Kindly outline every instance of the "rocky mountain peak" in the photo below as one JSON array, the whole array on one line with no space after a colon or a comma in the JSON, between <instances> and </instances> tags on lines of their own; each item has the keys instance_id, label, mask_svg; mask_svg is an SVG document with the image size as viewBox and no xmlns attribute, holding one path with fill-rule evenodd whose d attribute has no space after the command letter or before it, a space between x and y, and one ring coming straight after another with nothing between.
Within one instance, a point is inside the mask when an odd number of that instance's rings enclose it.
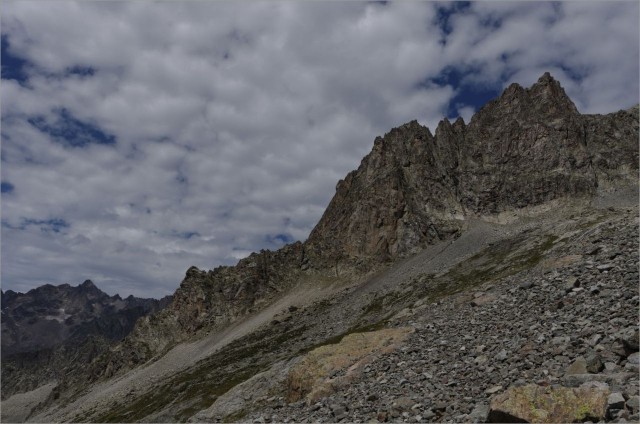
<instances>
[{"instance_id":1,"label":"rocky mountain peak","mask_svg":"<svg viewBox=\"0 0 640 424\"><path fill-rule=\"evenodd\" d=\"M79 286L85 289L90 289L97 288L93 282L91 280L87 279Z\"/></svg>"},{"instance_id":2,"label":"rocky mountain peak","mask_svg":"<svg viewBox=\"0 0 640 424\"><path fill-rule=\"evenodd\" d=\"M579 113L575 105L566 93L564 89L557 80L552 77L549 72L545 72L531 88L527 90L534 105L538 105L538 110L545 111L550 114L560 115L565 114L577 114Z\"/></svg>"},{"instance_id":3,"label":"rocky mountain peak","mask_svg":"<svg viewBox=\"0 0 640 424\"><path fill-rule=\"evenodd\" d=\"M497 125L499 126L509 122L520 125L527 122L557 123L561 121L570 120L579 115L578 110L559 82L546 72L530 88L524 88L515 82L509 85L498 98L489 102L476 113L469 124L473 126L481 127L488 131Z\"/></svg>"},{"instance_id":4,"label":"rocky mountain peak","mask_svg":"<svg viewBox=\"0 0 640 424\"><path fill-rule=\"evenodd\" d=\"M372 152L362 160L360 167L338 184L336 193L320 221L311 233L306 246L337 262L358 263L391 259L411 253L435 241L455 237L463 226L466 218L536 205L563 196L592 195L599 186L598 175L606 169L620 167L613 163L593 165L589 158L606 155L612 161L637 147L633 137L618 137L622 142L603 142L617 132L613 128L607 137L607 130L589 145L590 136L585 127L588 119L582 116L557 80L546 72L529 89L513 83L500 96L483 107L466 126L461 118L452 123L447 119L440 121L433 137L428 129L413 121L393 129L375 140ZM625 123L618 124L605 120L607 126L629 126L629 133L633 132L633 120L626 114ZM637 164L628 159L630 168L637 169ZM617 151L612 153L605 152L604 145Z\"/></svg>"},{"instance_id":5,"label":"rocky mountain peak","mask_svg":"<svg viewBox=\"0 0 640 424\"><path fill-rule=\"evenodd\" d=\"M202 272L200 269L195 266L191 266L186 272L186 277L194 277L198 275Z\"/></svg>"},{"instance_id":6,"label":"rocky mountain peak","mask_svg":"<svg viewBox=\"0 0 640 424\"><path fill-rule=\"evenodd\" d=\"M101 290L90 280L86 280L77 287L78 291L84 295L88 295L94 297L109 296Z\"/></svg>"}]
</instances>

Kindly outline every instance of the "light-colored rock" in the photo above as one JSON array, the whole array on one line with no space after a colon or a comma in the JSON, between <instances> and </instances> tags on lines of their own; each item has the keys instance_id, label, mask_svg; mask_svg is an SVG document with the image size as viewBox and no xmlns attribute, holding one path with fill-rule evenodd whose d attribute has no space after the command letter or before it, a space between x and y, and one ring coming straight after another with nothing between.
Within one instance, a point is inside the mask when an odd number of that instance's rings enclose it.
<instances>
[{"instance_id":1,"label":"light-colored rock","mask_svg":"<svg viewBox=\"0 0 640 424\"><path fill-rule=\"evenodd\" d=\"M478 423L485 422L487 418L489 411L489 405L485 404L477 404L469 415L469 420L473 423Z\"/></svg>"},{"instance_id":2,"label":"light-colored rock","mask_svg":"<svg viewBox=\"0 0 640 424\"><path fill-rule=\"evenodd\" d=\"M634 352L636 353L633 353L627 357L627 363L631 364L637 367L640 366L640 353L638 352Z\"/></svg>"},{"instance_id":3,"label":"light-colored rock","mask_svg":"<svg viewBox=\"0 0 640 424\"><path fill-rule=\"evenodd\" d=\"M587 368L587 362L585 358L583 357L578 357L567 369L565 375L587 374L588 373Z\"/></svg>"},{"instance_id":4,"label":"light-colored rock","mask_svg":"<svg viewBox=\"0 0 640 424\"><path fill-rule=\"evenodd\" d=\"M31 413L34 407L47 398L56 385L55 383L49 383L29 392L16 394L1 402L0 412L1 422L24 422Z\"/></svg>"},{"instance_id":5,"label":"light-colored rock","mask_svg":"<svg viewBox=\"0 0 640 424\"><path fill-rule=\"evenodd\" d=\"M611 393L608 398L607 405L607 409L623 409L625 404L625 400L622 394L618 392L614 392L616 393Z\"/></svg>"},{"instance_id":6,"label":"light-colored rock","mask_svg":"<svg viewBox=\"0 0 640 424\"><path fill-rule=\"evenodd\" d=\"M609 389L587 388L546 387L534 385L528 385L519 387L513 387L492 399L488 418L490 422L583 422L588 420L597 421L604 419L606 412Z\"/></svg>"},{"instance_id":7,"label":"light-colored rock","mask_svg":"<svg viewBox=\"0 0 640 424\"><path fill-rule=\"evenodd\" d=\"M636 395L632 396L627 400L626 405L629 410L633 413L638 413L638 412L640 408L640 396Z\"/></svg>"},{"instance_id":8,"label":"light-colored rock","mask_svg":"<svg viewBox=\"0 0 640 424\"><path fill-rule=\"evenodd\" d=\"M487 389L485 391L486 394L494 394L502 390L504 388L500 385L496 385L498 386L494 386Z\"/></svg>"},{"instance_id":9,"label":"light-colored rock","mask_svg":"<svg viewBox=\"0 0 640 424\"><path fill-rule=\"evenodd\" d=\"M484 295L476 298L471 301L471 306L481 306L494 302L498 297L492 294L486 294Z\"/></svg>"},{"instance_id":10,"label":"light-colored rock","mask_svg":"<svg viewBox=\"0 0 640 424\"><path fill-rule=\"evenodd\" d=\"M396 350L414 329L404 327L402 328L392 328L364 333L357 333L346 335L339 343L322 346L315 349L306 354L296 365L291 368L287 377L287 401L292 402L305 398L310 405L320 398L334 392L339 387L347 384L369 363L379 355ZM335 372L341 372L343 376L331 378Z\"/></svg>"}]
</instances>

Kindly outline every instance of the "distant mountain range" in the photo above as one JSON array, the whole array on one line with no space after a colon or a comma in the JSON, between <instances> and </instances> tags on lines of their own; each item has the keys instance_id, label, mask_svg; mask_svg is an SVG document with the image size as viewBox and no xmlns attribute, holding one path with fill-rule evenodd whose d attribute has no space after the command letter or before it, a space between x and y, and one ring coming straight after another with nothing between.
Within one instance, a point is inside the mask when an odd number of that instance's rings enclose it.
<instances>
[{"instance_id":1,"label":"distant mountain range","mask_svg":"<svg viewBox=\"0 0 640 424\"><path fill-rule=\"evenodd\" d=\"M119 295L109 296L94 285L93 281L87 280L77 286L66 284L55 286L47 284L31 290L26 293L19 293L9 290L1 293L1 328L2 332L1 345L3 373L3 396L11 384L7 374L15 372L15 366L22 368L27 367L36 376L45 370L36 371L38 367L44 364L49 365L52 358L56 358L56 367L61 370L75 364L67 363L65 359L71 360L74 356L60 356L61 351L74 350L81 346L91 345L92 356L96 355L109 345L121 340L130 333L139 318L158 311L167 306L171 300L171 295L159 300L137 298L132 296L122 299ZM5 367L10 364L14 366L11 370Z\"/></svg>"}]
</instances>

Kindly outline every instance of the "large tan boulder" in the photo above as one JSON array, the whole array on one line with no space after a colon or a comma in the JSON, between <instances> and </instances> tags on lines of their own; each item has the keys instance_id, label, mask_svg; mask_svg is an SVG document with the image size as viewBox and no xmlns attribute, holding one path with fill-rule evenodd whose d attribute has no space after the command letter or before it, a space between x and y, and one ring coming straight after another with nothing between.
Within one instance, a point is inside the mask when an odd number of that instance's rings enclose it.
<instances>
[{"instance_id":1,"label":"large tan boulder","mask_svg":"<svg viewBox=\"0 0 640 424\"><path fill-rule=\"evenodd\" d=\"M336 391L348 384L359 374L364 367L379 355L396 350L414 329L403 327L405 328L391 328L362 333L355 333L347 335L338 343L321 346L309 352L295 365L291 369L287 377L287 401L294 402L304 398L311 403Z\"/></svg>"},{"instance_id":2,"label":"large tan boulder","mask_svg":"<svg viewBox=\"0 0 640 424\"><path fill-rule=\"evenodd\" d=\"M513 387L492 399L488 418L488 422L540 422L547 423L560 422L564 423L592 421L596 422L604 419L606 412L607 400L610 393L609 389L601 387L582 387L578 388L556 387L549 387L533 385L518 387Z\"/></svg>"}]
</instances>

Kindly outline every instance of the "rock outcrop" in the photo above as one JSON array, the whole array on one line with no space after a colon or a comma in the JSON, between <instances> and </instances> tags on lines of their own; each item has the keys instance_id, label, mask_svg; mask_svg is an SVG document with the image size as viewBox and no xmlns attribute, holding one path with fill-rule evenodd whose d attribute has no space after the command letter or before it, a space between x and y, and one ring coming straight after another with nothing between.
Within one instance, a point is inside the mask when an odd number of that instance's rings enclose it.
<instances>
[{"instance_id":1,"label":"rock outcrop","mask_svg":"<svg viewBox=\"0 0 640 424\"><path fill-rule=\"evenodd\" d=\"M305 265L308 261L302 243L298 242L286 246L277 251L264 250L239 261L235 267L223 266L207 271L192 267L188 269L169 306L157 314L143 317L137 324L131 335L118 346L114 348L113 354L92 365L91 375L95 378L103 375L109 377L123 370L129 369L167 351L171 347L177 343L220 328L243 316L254 312L268 303L303 277Z\"/></svg>"},{"instance_id":2,"label":"rock outcrop","mask_svg":"<svg viewBox=\"0 0 640 424\"><path fill-rule=\"evenodd\" d=\"M497 396L492 400L488 420L497 423L512 422L569 423L591 421L597 422L603 420L606 416L608 398L610 394L608 387L586 387L576 388L554 387L546 387L534 385L528 385L519 387L514 387Z\"/></svg>"},{"instance_id":3,"label":"rock outcrop","mask_svg":"<svg viewBox=\"0 0 640 424\"><path fill-rule=\"evenodd\" d=\"M637 180L638 158L638 107L608 115L581 115L558 82L546 73L530 88L526 89L516 84L509 86L498 99L491 101L476 113L467 126L460 118L452 124L446 119L440 122L434 134L414 121L395 129L375 140L372 152L363 159L360 167L338 183L335 195L320 221L311 233L307 244L321 256L330 256L336 262L359 263L393 259L413 253L428 244L458 235L464 217L485 215L537 205L566 196L592 196L601 186L624 185Z\"/></svg>"}]
</instances>

